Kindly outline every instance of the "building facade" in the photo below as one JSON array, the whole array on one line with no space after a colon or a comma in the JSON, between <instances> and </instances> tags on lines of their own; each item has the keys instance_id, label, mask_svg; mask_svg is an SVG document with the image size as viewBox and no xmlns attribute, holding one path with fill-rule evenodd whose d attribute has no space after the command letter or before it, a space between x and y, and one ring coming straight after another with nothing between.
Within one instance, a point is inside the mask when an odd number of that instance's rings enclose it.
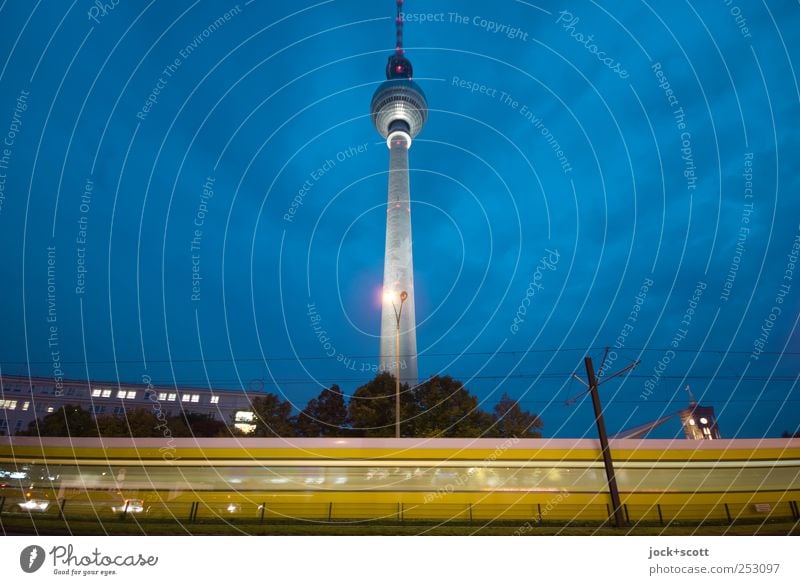
<instances>
[{"instance_id":1,"label":"building facade","mask_svg":"<svg viewBox=\"0 0 800 585\"><path fill-rule=\"evenodd\" d=\"M145 409L163 413L165 417L177 416L183 413L193 413L207 415L243 432L252 432L255 415L251 407L251 396L242 391L209 389L110 382L90 382L75 380L63 380L58 387L52 378L2 375L0 379L0 435L13 435L28 429L28 425L36 419L40 419L66 405L76 405L90 412L95 416L106 415L123 416L127 410Z\"/></svg>"}]
</instances>

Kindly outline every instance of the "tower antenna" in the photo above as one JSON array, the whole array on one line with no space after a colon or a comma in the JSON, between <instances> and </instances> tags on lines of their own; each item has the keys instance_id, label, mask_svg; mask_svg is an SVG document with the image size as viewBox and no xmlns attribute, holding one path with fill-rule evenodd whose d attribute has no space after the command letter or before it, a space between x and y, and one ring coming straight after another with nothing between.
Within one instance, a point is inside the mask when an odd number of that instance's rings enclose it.
<instances>
[{"instance_id":1,"label":"tower antenna","mask_svg":"<svg viewBox=\"0 0 800 585\"><path fill-rule=\"evenodd\" d=\"M396 48L395 52L398 57L402 57L404 55L403 40L403 14L402 10L403 4L403 0L396 0L397 13L396 16Z\"/></svg>"},{"instance_id":2,"label":"tower antenna","mask_svg":"<svg viewBox=\"0 0 800 585\"><path fill-rule=\"evenodd\" d=\"M403 29L404 21L403 8L404 0L396 0L396 16L395 20L396 28L396 43L394 53L389 57L386 69L386 79L411 79L413 75L413 69L411 63L405 56L405 52L403 44Z\"/></svg>"}]
</instances>

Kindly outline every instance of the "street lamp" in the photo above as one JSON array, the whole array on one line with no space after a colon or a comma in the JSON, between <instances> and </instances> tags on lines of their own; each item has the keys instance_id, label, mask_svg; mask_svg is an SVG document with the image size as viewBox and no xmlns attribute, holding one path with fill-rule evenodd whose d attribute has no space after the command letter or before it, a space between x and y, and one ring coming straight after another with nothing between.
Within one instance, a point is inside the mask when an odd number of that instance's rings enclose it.
<instances>
[{"instance_id":1,"label":"street lamp","mask_svg":"<svg viewBox=\"0 0 800 585\"><path fill-rule=\"evenodd\" d=\"M384 296L385 300L390 300L393 307L396 320L395 360L395 365L396 413L395 430L396 438L400 438L400 379L399 372L400 368L399 363L400 325L403 305L408 297L408 293L404 290L399 294L400 304L399 310L395 304L395 293L387 291Z\"/></svg>"}]
</instances>

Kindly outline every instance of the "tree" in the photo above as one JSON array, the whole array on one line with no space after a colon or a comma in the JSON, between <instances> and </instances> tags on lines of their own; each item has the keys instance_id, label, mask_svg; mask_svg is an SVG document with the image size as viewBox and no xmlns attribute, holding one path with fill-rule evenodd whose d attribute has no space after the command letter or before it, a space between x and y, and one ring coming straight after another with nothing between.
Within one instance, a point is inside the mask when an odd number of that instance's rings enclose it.
<instances>
[{"instance_id":1,"label":"tree","mask_svg":"<svg viewBox=\"0 0 800 585\"><path fill-rule=\"evenodd\" d=\"M270 392L252 399L251 404L255 417L254 423L256 428L252 436L261 437L289 437L294 435L294 420L291 415L292 407L290 403L282 400Z\"/></svg>"},{"instance_id":2,"label":"tree","mask_svg":"<svg viewBox=\"0 0 800 585\"><path fill-rule=\"evenodd\" d=\"M462 383L447 376L442 377L434 376L414 389L416 416L408 422L411 436L422 437L480 437L493 423L492 416L478 407L478 399L463 387Z\"/></svg>"},{"instance_id":3,"label":"tree","mask_svg":"<svg viewBox=\"0 0 800 585\"><path fill-rule=\"evenodd\" d=\"M113 415L101 415L96 417L96 424L98 428L100 436L105 437L125 437L129 436L127 427L122 417Z\"/></svg>"},{"instance_id":4,"label":"tree","mask_svg":"<svg viewBox=\"0 0 800 585\"><path fill-rule=\"evenodd\" d=\"M159 418L153 410L143 408L128 410L123 415L101 415L96 418L96 423L100 435L104 437L201 437L230 436L226 426L222 421L214 419L212 415L192 412L184 412L177 416L165 418Z\"/></svg>"},{"instance_id":5,"label":"tree","mask_svg":"<svg viewBox=\"0 0 800 585\"><path fill-rule=\"evenodd\" d=\"M97 416L96 423L100 435L104 437L157 437L163 435L162 431L156 427L164 425L151 410L142 408L128 410L122 415L105 415Z\"/></svg>"},{"instance_id":6,"label":"tree","mask_svg":"<svg viewBox=\"0 0 800 585\"><path fill-rule=\"evenodd\" d=\"M127 436L132 437L151 437L162 436L162 431L156 428L159 424L159 420L151 409L140 408L140 409L127 410L121 417L126 428Z\"/></svg>"},{"instance_id":7,"label":"tree","mask_svg":"<svg viewBox=\"0 0 800 585\"><path fill-rule=\"evenodd\" d=\"M492 429L488 434L492 436L527 438L538 438L542 435L537 429L543 428L543 423L538 416L527 411L523 411L517 402L504 393L494 409L494 419L495 423Z\"/></svg>"},{"instance_id":8,"label":"tree","mask_svg":"<svg viewBox=\"0 0 800 585\"><path fill-rule=\"evenodd\" d=\"M375 378L355 391L348 404L348 412L353 431L357 436L374 437L395 437L395 399L396 388L394 376L386 371L378 374ZM403 422L408 420L416 413L414 397L407 384L402 384L400 389L401 409L401 429L406 437L410 434L404 430Z\"/></svg>"},{"instance_id":9,"label":"tree","mask_svg":"<svg viewBox=\"0 0 800 585\"><path fill-rule=\"evenodd\" d=\"M97 436L97 428L90 412L76 405L68 404L46 415L41 419L34 420L29 425L26 434L31 436L82 437L88 437Z\"/></svg>"},{"instance_id":10,"label":"tree","mask_svg":"<svg viewBox=\"0 0 800 585\"><path fill-rule=\"evenodd\" d=\"M167 425L171 430L172 436L179 437L210 437L229 436L232 434L227 431L227 425L210 414L191 412L184 412L178 416L170 417L167 421Z\"/></svg>"},{"instance_id":11,"label":"tree","mask_svg":"<svg viewBox=\"0 0 800 585\"><path fill-rule=\"evenodd\" d=\"M349 421L348 410L342 392L336 384L329 389L323 389L318 397L310 400L306 407L299 414L295 422L299 436L312 437L335 436L334 437L346 436L350 434L348 426Z\"/></svg>"}]
</instances>

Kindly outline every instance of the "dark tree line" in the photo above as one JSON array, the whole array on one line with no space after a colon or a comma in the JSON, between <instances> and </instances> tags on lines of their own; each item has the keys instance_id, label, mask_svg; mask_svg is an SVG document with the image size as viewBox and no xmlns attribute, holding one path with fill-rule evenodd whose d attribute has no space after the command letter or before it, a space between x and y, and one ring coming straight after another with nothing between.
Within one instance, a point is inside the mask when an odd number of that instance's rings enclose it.
<instances>
[{"instance_id":1,"label":"dark tree line","mask_svg":"<svg viewBox=\"0 0 800 585\"><path fill-rule=\"evenodd\" d=\"M372 380L358 388L348 401L338 386L334 385L309 401L305 408L294 416L292 404L274 394L266 393L251 399L251 405L255 415L253 437L395 437L395 379L391 374L381 373ZM538 416L522 409L517 401L504 394L491 410L484 410L478 399L459 382L448 376L436 376L413 388L402 384L400 406L402 437L540 437L543 424ZM188 413L159 419L153 411L142 409L126 411L125 416L102 415L95 418L87 411L77 406L67 405L31 424L26 434L45 436L70 436L178 437L201 436L205 437L241 435L232 425L203 414Z\"/></svg>"},{"instance_id":2,"label":"dark tree line","mask_svg":"<svg viewBox=\"0 0 800 585\"><path fill-rule=\"evenodd\" d=\"M355 391L348 401L337 385L324 390L297 415L292 417L290 404L271 394L252 399L257 436L352 437L395 437L395 378L389 373L382 373ZM538 416L523 409L505 393L490 412L482 409L477 398L459 382L448 376L436 376L413 388L402 384L400 396L401 435L405 437L540 437L543 424Z\"/></svg>"},{"instance_id":3,"label":"dark tree line","mask_svg":"<svg viewBox=\"0 0 800 585\"><path fill-rule=\"evenodd\" d=\"M143 408L127 410L125 415L100 415L94 418L89 411L77 405L66 405L30 423L27 430L17 434L30 436L113 437L186 437L199 436L203 437L232 436L225 423L205 414L187 412L177 416L159 418L153 410Z\"/></svg>"}]
</instances>

